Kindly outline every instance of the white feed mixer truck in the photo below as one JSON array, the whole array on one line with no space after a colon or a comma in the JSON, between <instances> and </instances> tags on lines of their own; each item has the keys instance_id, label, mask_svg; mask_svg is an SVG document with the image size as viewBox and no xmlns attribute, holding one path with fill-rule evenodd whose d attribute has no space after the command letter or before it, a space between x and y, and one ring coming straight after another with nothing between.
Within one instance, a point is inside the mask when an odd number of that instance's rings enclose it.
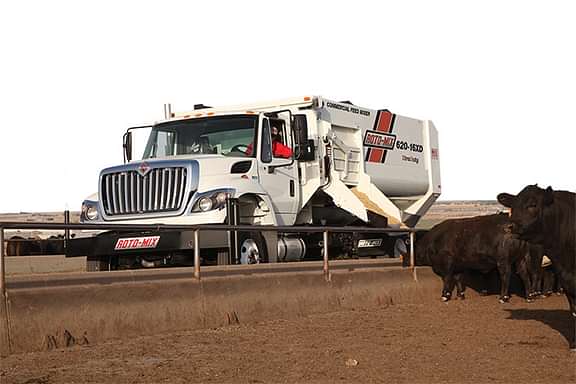
<instances>
[{"instance_id":1,"label":"white feed mixer truck","mask_svg":"<svg viewBox=\"0 0 576 384\"><path fill-rule=\"evenodd\" d=\"M100 224L234 224L254 226L254 231L239 232L232 237L228 231L201 230L199 242L203 264L248 263L290 261L321 257L322 233L279 233L275 231L259 231L257 226L356 226L386 228L414 227L441 193L438 134L432 122L397 115L387 110L373 110L342 102L307 96L298 98L219 108L196 105L193 111L173 113L167 105L165 119L147 127L150 131L142 159L132 160L132 132L140 127L129 128L124 137L125 164L104 169L100 172L98 192L82 202L81 223ZM193 261L193 230L166 230L83 232L69 243L67 256L88 255L88 270L167 265L190 265ZM399 241L398 236L383 234L333 234L330 246L350 256L381 253L390 240Z\"/></svg>"}]
</instances>

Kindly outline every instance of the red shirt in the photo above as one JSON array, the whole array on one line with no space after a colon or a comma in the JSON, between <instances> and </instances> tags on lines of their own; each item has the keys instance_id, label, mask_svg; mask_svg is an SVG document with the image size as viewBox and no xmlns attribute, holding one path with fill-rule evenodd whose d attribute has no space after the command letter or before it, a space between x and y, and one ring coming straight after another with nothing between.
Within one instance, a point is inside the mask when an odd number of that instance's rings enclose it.
<instances>
[{"instance_id":1,"label":"red shirt","mask_svg":"<svg viewBox=\"0 0 576 384\"><path fill-rule=\"evenodd\" d=\"M290 158L292 155L292 149L289 147L283 144L279 141L273 141L272 146L273 157ZM253 150L253 143L250 143L247 148L246 153L247 155L251 155Z\"/></svg>"},{"instance_id":2,"label":"red shirt","mask_svg":"<svg viewBox=\"0 0 576 384\"><path fill-rule=\"evenodd\" d=\"M291 148L283 144L279 141L273 141L272 146L272 150L274 157L289 158L292 156L292 152Z\"/></svg>"}]
</instances>

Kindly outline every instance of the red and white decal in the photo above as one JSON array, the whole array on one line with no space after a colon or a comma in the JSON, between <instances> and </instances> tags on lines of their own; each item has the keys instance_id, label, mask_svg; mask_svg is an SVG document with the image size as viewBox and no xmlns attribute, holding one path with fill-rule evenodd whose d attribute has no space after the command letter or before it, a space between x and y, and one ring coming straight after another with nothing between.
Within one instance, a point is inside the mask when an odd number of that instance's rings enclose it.
<instances>
[{"instance_id":1,"label":"red and white decal","mask_svg":"<svg viewBox=\"0 0 576 384\"><path fill-rule=\"evenodd\" d=\"M371 131L367 131L365 136L364 143L367 148L365 161L380 163L384 163L386 158L387 151L393 149L396 140L396 136L391 134L393 128L396 115L387 110L379 110L376 119L374 129ZM380 145L368 144L375 140L387 145ZM377 139L379 136L380 140Z\"/></svg>"},{"instance_id":2,"label":"red and white decal","mask_svg":"<svg viewBox=\"0 0 576 384\"><path fill-rule=\"evenodd\" d=\"M147 249L156 248L159 242L160 236L147 236L149 237L126 238L122 238L118 239L115 246L115 250L140 249Z\"/></svg>"},{"instance_id":3,"label":"red and white decal","mask_svg":"<svg viewBox=\"0 0 576 384\"><path fill-rule=\"evenodd\" d=\"M386 149L393 149L396 140L396 136L388 134L375 131L366 131L364 141L364 145L368 147L372 147Z\"/></svg>"}]
</instances>

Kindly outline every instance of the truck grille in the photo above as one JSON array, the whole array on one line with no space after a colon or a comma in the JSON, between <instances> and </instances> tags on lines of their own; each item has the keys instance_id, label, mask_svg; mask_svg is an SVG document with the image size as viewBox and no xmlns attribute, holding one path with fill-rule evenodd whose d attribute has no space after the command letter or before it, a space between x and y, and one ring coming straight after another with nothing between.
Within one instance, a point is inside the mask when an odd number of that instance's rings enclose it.
<instances>
[{"instance_id":1,"label":"truck grille","mask_svg":"<svg viewBox=\"0 0 576 384\"><path fill-rule=\"evenodd\" d=\"M107 216L160 212L178 211L182 206L185 193L187 177L187 169L183 167L152 168L144 177L136 171L125 171L102 175L101 186L101 199L105 213Z\"/></svg>"}]
</instances>

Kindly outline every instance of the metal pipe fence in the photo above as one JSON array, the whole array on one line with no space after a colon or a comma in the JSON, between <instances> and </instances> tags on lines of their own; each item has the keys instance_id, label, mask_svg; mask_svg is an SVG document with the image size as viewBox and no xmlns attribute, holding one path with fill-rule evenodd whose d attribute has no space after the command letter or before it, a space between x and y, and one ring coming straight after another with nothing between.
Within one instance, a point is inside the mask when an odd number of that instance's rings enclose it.
<instances>
[{"instance_id":1,"label":"metal pipe fence","mask_svg":"<svg viewBox=\"0 0 576 384\"><path fill-rule=\"evenodd\" d=\"M174 225L156 224L152 225L134 224L71 224L68 219L66 223L18 222L0 222L0 311L3 315L2 323L1 336L8 339L8 349L0 347L0 356L10 352L8 314L8 300L6 284L5 256L6 252L5 241L5 230L19 229L24 230L61 230L65 232L65 238L67 238L71 230L118 231L160 231L164 230L193 231L194 255L194 269L192 277L197 280L201 280L200 255L199 237L201 231L231 231L235 233L242 231L254 231L254 226L248 225L203 224L199 225ZM414 241L416 229L412 228L380 228L317 226L258 226L258 231L271 231L281 233L323 233L323 252L322 275L326 281L330 281L329 246L330 234L337 233L372 233L376 234L389 233L408 233L410 237L410 267L414 270Z\"/></svg>"},{"instance_id":2,"label":"metal pipe fence","mask_svg":"<svg viewBox=\"0 0 576 384\"><path fill-rule=\"evenodd\" d=\"M228 231L237 232L254 230L254 226L248 225L207 224L189 225L143 224L79 224L47 222L43 223L39 222L30 223L26 222L0 222L0 269L0 293L4 292L5 278L4 258L6 251L4 238L5 230L15 229L24 230L63 230L67 236L70 230L119 231L160 231L165 230L190 231L194 232L194 277L200 279L199 231ZM323 233L323 274L329 281L329 236L333 233L371 233L375 234L390 233L408 233L410 237L410 266L414 268L414 235L417 230L413 228L376 228L341 226L282 226L265 225L257 227L259 231L271 231L281 233Z\"/></svg>"}]
</instances>

